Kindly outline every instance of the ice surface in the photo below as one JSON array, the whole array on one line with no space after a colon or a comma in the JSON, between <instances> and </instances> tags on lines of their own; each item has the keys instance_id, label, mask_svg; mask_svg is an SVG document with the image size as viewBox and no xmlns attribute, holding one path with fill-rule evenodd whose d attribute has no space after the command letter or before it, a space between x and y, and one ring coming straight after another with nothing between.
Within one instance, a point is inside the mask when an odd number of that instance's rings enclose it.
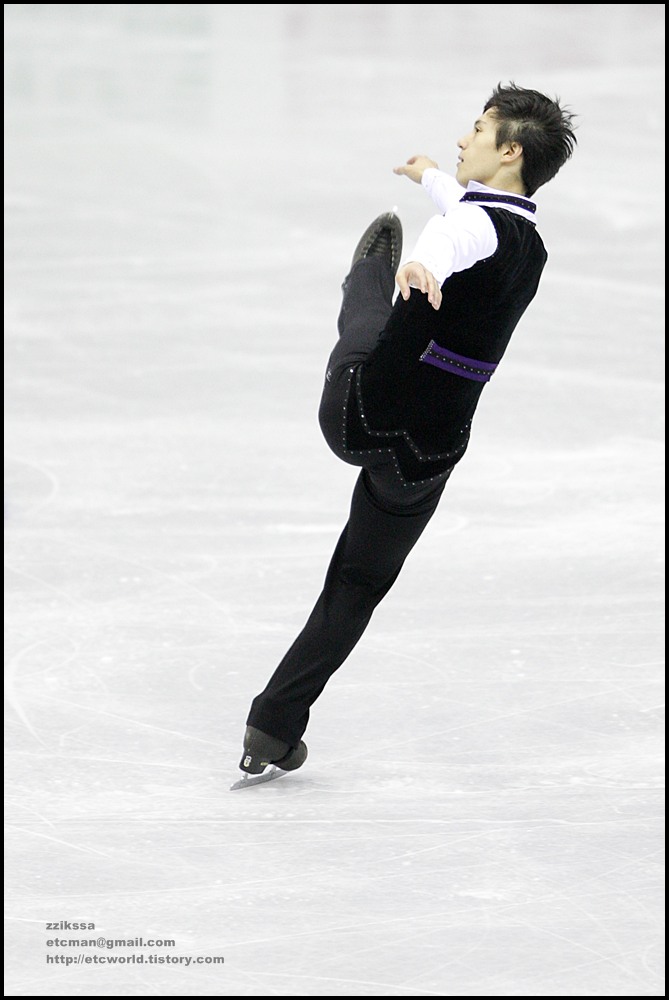
<instances>
[{"instance_id":1,"label":"ice surface","mask_svg":"<svg viewBox=\"0 0 669 1000\"><path fill-rule=\"evenodd\" d=\"M662 955L663 353L663 5L106 5L6 4L6 421L7 996L663 996ZM356 471L337 462L321 439L315 416L345 268L361 231L375 215L397 204L409 249L433 209L423 192L391 169L421 151L453 170L456 145L497 82L511 80L561 96L580 115L579 146L572 162L538 195L539 227L551 255L544 281L478 411L470 450L448 485L441 507L361 642L313 710L306 767L278 781L233 795L246 711L310 611L345 516ZM124 948L46 944L97 938L143 942ZM46 929L59 921L95 923L92 931ZM149 956L191 957L191 965L149 962Z\"/></svg>"}]
</instances>

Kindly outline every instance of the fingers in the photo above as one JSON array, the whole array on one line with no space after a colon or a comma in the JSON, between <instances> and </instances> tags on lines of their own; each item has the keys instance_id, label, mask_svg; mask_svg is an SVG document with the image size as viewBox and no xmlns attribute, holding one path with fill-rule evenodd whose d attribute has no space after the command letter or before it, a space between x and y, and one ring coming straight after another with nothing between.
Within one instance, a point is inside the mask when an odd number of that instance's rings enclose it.
<instances>
[{"instance_id":1,"label":"fingers","mask_svg":"<svg viewBox=\"0 0 669 1000\"><path fill-rule=\"evenodd\" d=\"M427 295L428 301L437 311L441 303L441 291L434 277L430 272L423 269L423 279L420 285L420 291Z\"/></svg>"},{"instance_id":2,"label":"fingers","mask_svg":"<svg viewBox=\"0 0 669 1000\"><path fill-rule=\"evenodd\" d=\"M410 298L411 291L408 279L406 275L406 268L402 268L397 272L396 281L403 299L406 301Z\"/></svg>"},{"instance_id":3,"label":"fingers","mask_svg":"<svg viewBox=\"0 0 669 1000\"><path fill-rule=\"evenodd\" d=\"M426 279L424 292L427 294L428 300L435 310L438 310L441 304L442 296L440 287L435 277L430 271L424 270Z\"/></svg>"},{"instance_id":4,"label":"fingers","mask_svg":"<svg viewBox=\"0 0 669 1000\"><path fill-rule=\"evenodd\" d=\"M411 180L417 183L421 183L423 173L428 162L424 156L411 156L406 163L393 169L394 174L401 176L406 176Z\"/></svg>"},{"instance_id":5,"label":"fingers","mask_svg":"<svg viewBox=\"0 0 669 1000\"><path fill-rule=\"evenodd\" d=\"M427 295L428 300L435 310L439 309L442 299L441 289L434 275L418 262L410 262L397 271L396 281L403 299L407 302L410 297L411 288L416 288L422 293Z\"/></svg>"},{"instance_id":6,"label":"fingers","mask_svg":"<svg viewBox=\"0 0 669 1000\"><path fill-rule=\"evenodd\" d=\"M394 168L393 172L398 175L405 175L410 173L409 168L415 164L418 158L417 156L413 156L407 160L405 164L398 167Z\"/></svg>"},{"instance_id":7,"label":"fingers","mask_svg":"<svg viewBox=\"0 0 669 1000\"><path fill-rule=\"evenodd\" d=\"M408 176L419 183L426 168L438 168L438 163L429 157L421 154L410 157L404 164L392 170L395 174Z\"/></svg>"},{"instance_id":8,"label":"fingers","mask_svg":"<svg viewBox=\"0 0 669 1000\"><path fill-rule=\"evenodd\" d=\"M428 292L428 300L435 310L439 309L441 304L442 298L441 290L433 275L429 273Z\"/></svg>"}]
</instances>

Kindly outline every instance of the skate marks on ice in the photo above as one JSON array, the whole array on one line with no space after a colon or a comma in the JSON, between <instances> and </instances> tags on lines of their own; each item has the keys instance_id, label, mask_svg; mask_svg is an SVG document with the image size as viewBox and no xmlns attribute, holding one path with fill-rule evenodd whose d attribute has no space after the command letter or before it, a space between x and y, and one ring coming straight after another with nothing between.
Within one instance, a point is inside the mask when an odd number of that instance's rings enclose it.
<instances>
[{"instance_id":1,"label":"skate marks on ice","mask_svg":"<svg viewBox=\"0 0 669 1000\"><path fill-rule=\"evenodd\" d=\"M7 580L8 742L7 993L18 996L662 996L658 581L662 319L656 281L661 254L655 200L639 183L638 163L615 148L621 134L646 136L643 170L661 173L662 5L552 5L496 7L435 7L428 34L413 10L396 5L319 5L238 5L232 22L226 5L7 5L6 14L7 110ZM291 778L230 795L247 706L306 618L345 516L353 477L324 448L315 417L352 240L376 212L397 202L410 243L433 211L418 187L399 186L391 167L424 145L444 165L492 86L507 77L563 95L583 117L574 162L541 195L541 229L551 255L544 285L481 406L470 454L449 485L444 505L356 654L313 712L313 757ZM106 938L174 938L173 955L225 956L224 967L47 965L45 920L91 919ZM425 80L425 99L418 104L406 78Z\"/></svg>"}]
</instances>

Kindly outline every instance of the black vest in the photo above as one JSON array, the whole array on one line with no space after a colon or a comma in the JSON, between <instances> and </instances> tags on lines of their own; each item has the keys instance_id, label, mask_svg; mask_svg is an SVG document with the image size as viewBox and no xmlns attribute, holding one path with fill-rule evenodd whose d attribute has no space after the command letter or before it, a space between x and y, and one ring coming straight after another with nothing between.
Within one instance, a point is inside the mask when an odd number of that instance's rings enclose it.
<instances>
[{"instance_id":1,"label":"black vest","mask_svg":"<svg viewBox=\"0 0 669 1000\"><path fill-rule=\"evenodd\" d=\"M451 274L442 285L442 304L436 312L423 293L413 288L408 302L399 297L375 350L356 370L355 391L350 393L346 429L346 448L357 451L393 447L402 476L408 483L428 479L452 467L463 456L468 444L472 419L482 391L504 353L512 333L536 291L548 255L532 221L505 209L483 206L495 228L499 244L494 254L465 270Z\"/></svg>"}]
</instances>

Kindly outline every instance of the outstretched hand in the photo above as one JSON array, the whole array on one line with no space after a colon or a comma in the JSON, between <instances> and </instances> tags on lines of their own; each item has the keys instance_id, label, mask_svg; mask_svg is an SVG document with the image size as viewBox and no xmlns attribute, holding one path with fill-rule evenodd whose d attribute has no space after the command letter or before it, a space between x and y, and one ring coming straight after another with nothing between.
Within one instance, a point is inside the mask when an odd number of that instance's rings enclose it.
<instances>
[{"instance_id":1,"label":"outstretched hand","mask_svg":"<svg viewBox=\"0 0 669 1000\"><path fill-rule=\"evenodd\" d=\"M431 168L438 168L438 163L425 155L418 155L410 158L405 165L394 168L393 172L398 175L408 177L416 183L421 183L424 170Z\"/></svg>"},{"instance_id":2,"label":"outstretched hand","mask_svg":"<svg viewBox=\"0 0 669 1000\"><path fill-rule=\"evenodd\" d=\"M428 300L435 310L439 309L442 299L441 289L434 275L418 262L411 261L405 264L399 269L396 275L396 281L403 299L407 302L411 293L411 288L416 288L427 295Z\"/></svg>"}]
</instances>

